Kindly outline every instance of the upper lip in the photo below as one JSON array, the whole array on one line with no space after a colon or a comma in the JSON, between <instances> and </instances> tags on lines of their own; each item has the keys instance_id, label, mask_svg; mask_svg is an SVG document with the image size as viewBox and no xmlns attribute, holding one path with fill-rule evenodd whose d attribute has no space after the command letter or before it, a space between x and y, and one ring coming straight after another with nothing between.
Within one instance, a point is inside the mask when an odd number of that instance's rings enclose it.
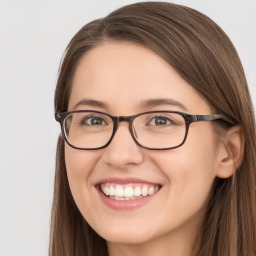
<instances>
[{"instance_id":1,"label":"upper lip","mask_svg":"<svg viewBox=\"0 0 256 256\"><path fill-rule=\"evenodd\" d=\"M114 177L107 177L109 178L105 178L100 180L95 184L98 185L104 183L110 183L121 184L138 183L142 183L155 185L159 185L161 184L149 181L146 180L133 177L124 178Z\"/></svg>"}]
</instances>

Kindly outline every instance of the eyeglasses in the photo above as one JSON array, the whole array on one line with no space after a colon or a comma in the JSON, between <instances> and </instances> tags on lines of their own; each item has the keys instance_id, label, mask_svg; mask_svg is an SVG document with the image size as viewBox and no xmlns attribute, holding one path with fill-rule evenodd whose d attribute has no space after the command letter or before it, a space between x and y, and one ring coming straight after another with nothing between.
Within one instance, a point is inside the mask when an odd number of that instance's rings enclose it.
<instances>
[{"instance_id":1,"label":"eyeglasses","mask_svg":"<svg viewBox=\"0 0 256 256\"><path fill-rule=\"evenodd\" d=\"M190 124L194 122L205 121L212 121L224 118L221 114L201 115L192 115L180 112L172 111L154 111L142 113L131 116L112 116L103 112L87 110L77 110L79 111L63 112L56 112L55 117L56 121L60 122L61 126L62 134L67 144L76 149L85 150L93 150L105 148L110 144L116 132L120 122L129 122L129 130L135 142L141 147L152 150L164 150L176 148L184 144L187 137Z\"/></svg>"}]
</instances>

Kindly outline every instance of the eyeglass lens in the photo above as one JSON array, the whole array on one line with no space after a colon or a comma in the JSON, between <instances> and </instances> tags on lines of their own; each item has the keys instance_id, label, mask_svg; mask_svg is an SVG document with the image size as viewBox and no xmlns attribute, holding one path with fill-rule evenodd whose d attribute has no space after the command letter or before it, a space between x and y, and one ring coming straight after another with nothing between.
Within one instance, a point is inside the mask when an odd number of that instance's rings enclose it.
<instances>
[{"instance_id":1,"label":"eyeglass lens","mask_svg":"<svg viewBox=\"0 0 256 256\"><path fill-rule=\"evenodd\" d=\"M139 115L133 120L132 127L134 137L140 145L149 148L171 148L180 145L184 139L186 131L186 124L183 116L177 113L156 112L154 113L147 113ZM113 134L114 126L113 120L108 115L92 112L81 112L77 113L72 113L65 118L64 123L64 133L69 143L75 147L80 148L94 149L102 147L107 144Z\"/></svg>"}]
</instances>

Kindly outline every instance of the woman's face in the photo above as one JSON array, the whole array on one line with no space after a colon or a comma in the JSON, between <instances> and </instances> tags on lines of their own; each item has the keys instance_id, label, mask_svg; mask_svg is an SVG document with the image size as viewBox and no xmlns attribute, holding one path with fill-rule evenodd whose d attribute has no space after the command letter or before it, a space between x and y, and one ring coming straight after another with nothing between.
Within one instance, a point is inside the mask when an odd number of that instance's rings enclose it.
<instances>
[{"instance_id":1,"label":"woman's face","mask_svg":"<svg viewBox=\"0 0 256 256\"><path fill-rule=\"evenodd\" d=\"M218 146L212 122L197 122L191 124L186 142L180 147L169 150L148 150L137 145L130 134L127 122L121 122L110 145L103 149L97 150L77 150L65 144L65 155L68 178L72 194L79 209L84 217L93 229L110 243L140 244L146 242L175 236L182 238L195 235L204 215L209 193L218 169ZM178 75L176 71L160 57L150 50L137 44L125 42L107 42L91 50L83 56L78 66L74 77L68 110L95 110L105 112L114 116L127 116L149 111L167 110L185 112L191 114L212 114L211 108L207 102L200 94ZM153 194L145 197L126 200L122 200L106 197L100 189L101 184L106 189L114 190L127 189L133 191L139 188ZM152 104L147 104L150 100ZM164 99L169 101L160 101Z\"/></svg>"}]
</instances>

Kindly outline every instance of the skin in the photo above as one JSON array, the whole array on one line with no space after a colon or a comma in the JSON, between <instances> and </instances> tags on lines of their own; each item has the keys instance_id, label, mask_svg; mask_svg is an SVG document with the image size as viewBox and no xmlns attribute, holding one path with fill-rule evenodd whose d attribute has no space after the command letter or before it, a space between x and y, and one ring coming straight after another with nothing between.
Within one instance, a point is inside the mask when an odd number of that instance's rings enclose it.
<instances>
[{"instance_id":1,"label":"skin","mask_svg":"<svg viewBox=\"0 0 256 256\"><path fill-rule=\"evenodd\" d=\"M211 122L203 122L193 123L190 127L187 139L184 145L175 149L163 151L148 150L136 145L129 132L127 123L121 122L112 142L107 148L99 150L77 150L65 145L65 155L68 178L72 194L77 205L83 216L95 231L106 240L110 255L147 255L151 256L172 255L185 256L192 255L192 251L200 237L199 231L206 209L209 193L216 175L226 176L231 175L228 171L223 173L223 159L227 159L228 155L218 138ZM75 72L68 109L69 111L87 109L103 111L115 116L122 115L132 115L153 110L171 110L185 112L191 114L210 114L214 113L208 103L200 94L178 75L176 71L160 57L149 49L136 44L125 42L106 42L89 51L83 56ZM146 205L132 211L126 210L113 210L103 204L95 185L99 180L111 177L127 178L132 177L143 179L163 186L157 195ZM165 105L144 108L141 104L146 100L159 98L172 99L184 105L185 109L179 106ZM85 105L74 106L85 97L105 103L105 107Z\"/></svg>"}]
</instances>

